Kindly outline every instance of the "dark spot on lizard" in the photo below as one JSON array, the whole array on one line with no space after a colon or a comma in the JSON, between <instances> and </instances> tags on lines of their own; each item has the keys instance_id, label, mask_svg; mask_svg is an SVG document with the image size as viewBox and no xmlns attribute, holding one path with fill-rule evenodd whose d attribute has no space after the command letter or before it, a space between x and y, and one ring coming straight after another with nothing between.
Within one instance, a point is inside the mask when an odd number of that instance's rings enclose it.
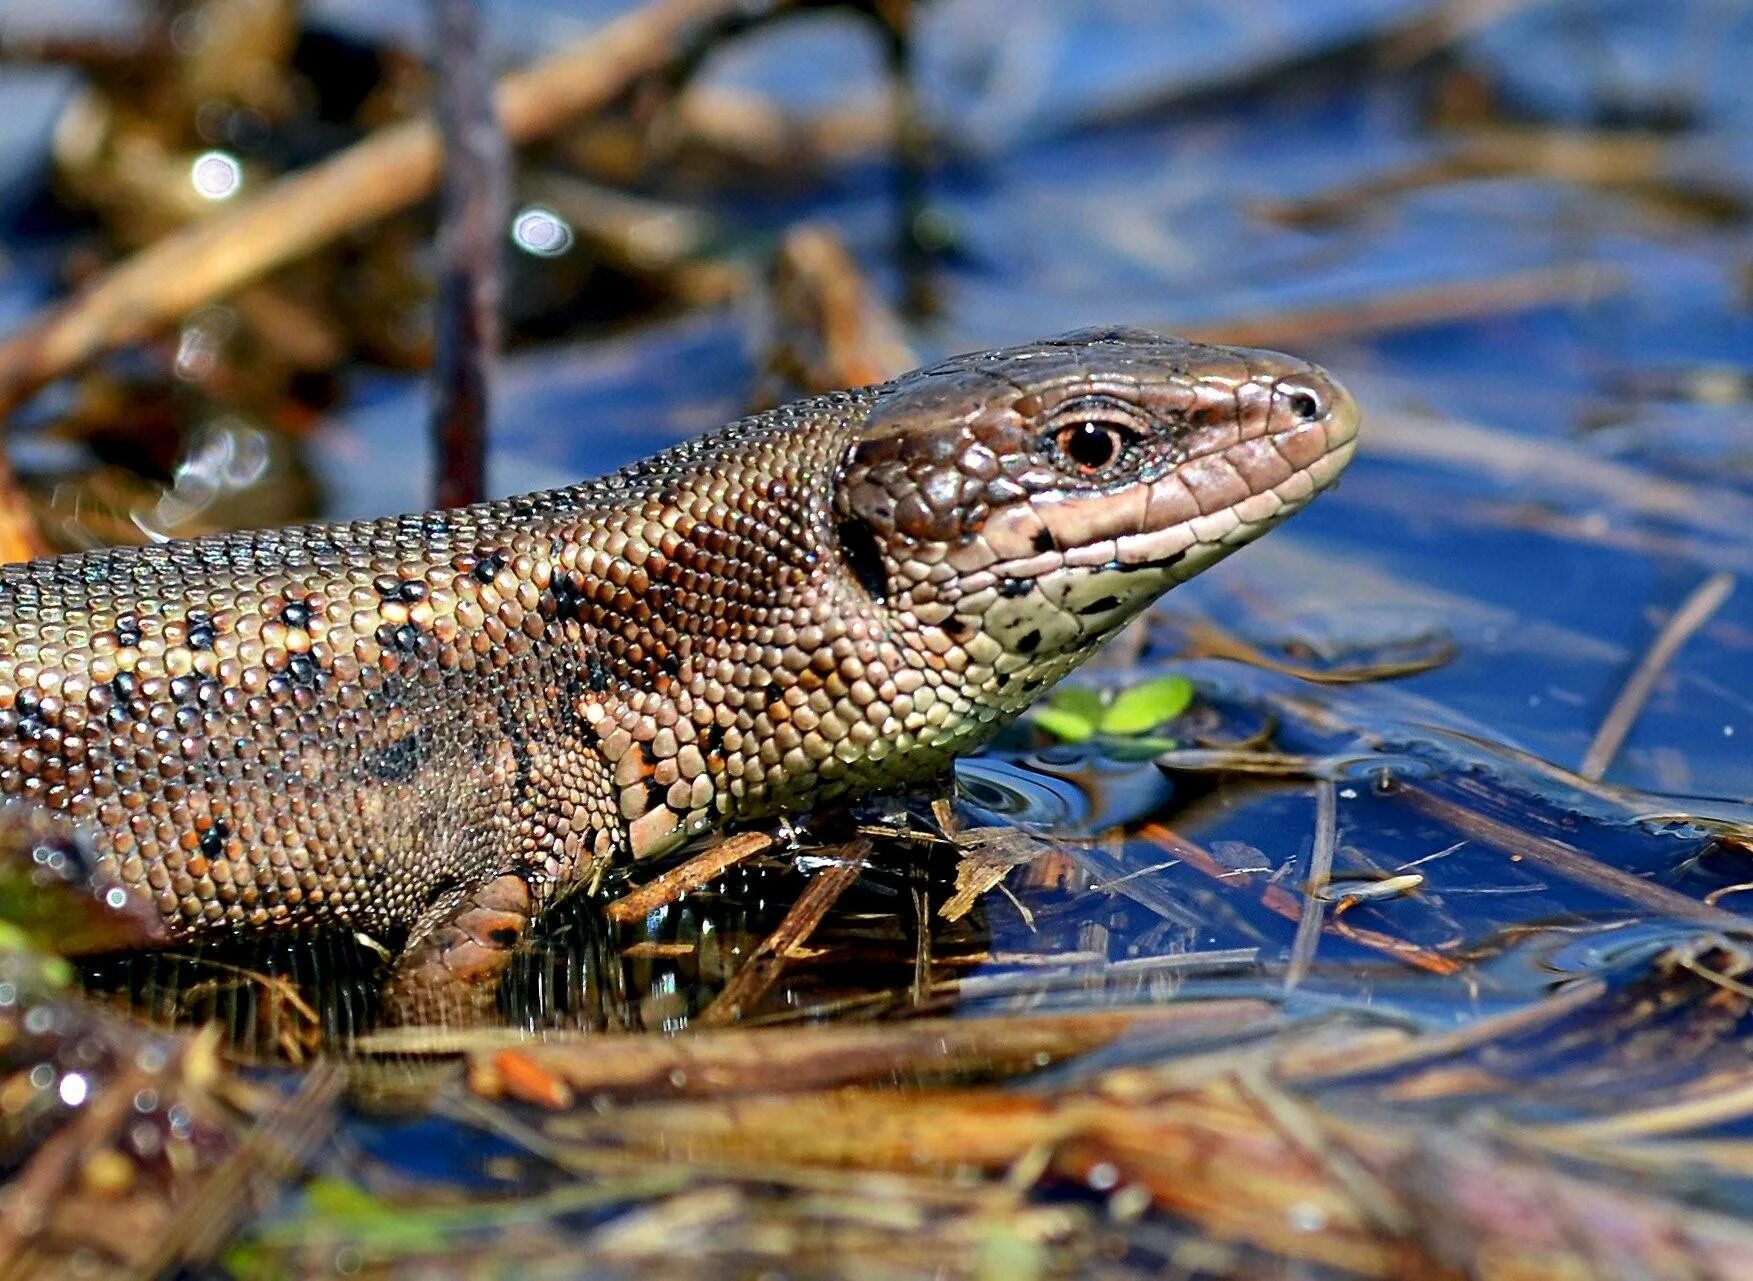
<instances>
[{"instance_id":1,"label":"dark spot on lizard","mask_svg":"<svg viewBox=\"0 0 1753 1281\"><path fill-rule=\"evenodd\" d=\"M288 627L299 629L308 629L312 616L312 611L304 601L287 601L281 610L280 619Z\"/></svg>"},{"instance_id":2,"label":"dark spot on lizard","mask_svg":"<svg viewBox=\"0 0 1753 1281\"><path fill-rule=\"evenodd\" d=\"M1032 547L1038 553L1046 553L1056 549L1056 541L1051 531L1043 527L1033 536Z\"/></svg>"},{"instance_id":3,"label":"dark spot on lizard","mask_svg":"<svg viewBox=\"0 0 1753 1281\"><path fill-rule=\"evenodd\" d=\"M366 755L365 766L374 779L383 782L407 782L415 776L428 758L427 745L421 731L414 731L395 741L379 751Z\"/></svg>"},{"instance_id":4,"label":"dark spot on lizard","mask_svg":"<svg viewBox=\"0 0 1753 1281\"><path fill-rule=\"evenodd\" d=\"M1017 652L1024 655L1033 654L1038 648L1042 640L1042 633L1037 629L1033 629L1016 641L1015 647Z\"/></svg>"},{"instance_id":5,"label":"dark spot on lizard","mask_svg":"<svg viewBox=\"0 0 1753 1281\"><path fill-rule=\"evenodd\" d=\"M212 650L216 637L216 630L210 615L204 612L196 611L188 613L185 622L185 643L189 649L199 651Z\"/></svg>"},{"instance_id":6,"label":"dark spot on lizard","mask_svg":"<svg viewBox=\"0 0 1753 1281\"><path fill-rule=\"evenodd\" d=\"M124 648L138 647L142 639L142 635L137 619L131 616L124 616L116 620L115 629L115 636L118 646Z\"/></svg>"},{"instance_id":7,"label":"dark spot on lizard","mask_svg":"<svg viewBox=\"0 0 1753 1281\"><path fill-rule=\"evenodd\" d=\"M1008 599L1014 599L1028 594L1031 590L1033 585L1031 580L1024 578L1010 577L1005 579L998 585L998 592L1001 597Z\"/></svg>"},{"instance_id":8,"label":"dark spot on lizard","mask_svg":"<svg viewBox=\"0 0 1753 1281\"><path fill-rule=\"evenodd\" d=\"M554 579L550 590L554 603L555 617L562 621L579 618L583 614L588 603L588 598L582 583L569 574L561 574Z\"/></svg>"},{"instance_id":9,"label":"dark spot on lizard","mask_svg":"<svg viewBox=\"0 0 1753 1281\"><path fill-rule=\"evenodd\" d=\"M229 825L224 820L216 819L200 836L199 842L201 854L210 860L216 860L224 856L230 833Z\"/></svg>"},{"instance_id":10,"label":"dark spot on lizard","mask_svg":"<svg viewBox=\"0 0 1753 1281\"><path fill-rule=\"evenodd\" d=\"M586 682L590 690L599 693L606 692L612 688L614 683L612 675L600 655L593 651L586 654L585 660L586 668Z\"/></svg>"},{"instance_id":11,"label":"dark spot on lizard","mask_svg":"<svg viewBox=\"0 0 1753 1281\"><path fill-rule=\"evenodd\" d=\"M505 566L507 559L503 552L495 550L486 550L478 553L476 563L470 572L476 581L484 585L491 584Z\"/></svg>"},{"instance_id":12,"label":"dark spot on lizard","mask_svg":"<svg viewBox=\"0 0 1753 1281\"><path fill-rule=\"evenodd\" d=\"M959 638L967 634L970 626L966 620L958 616L952 616L940 626L945 634L952 638Z\"/></svg>"},{"instance_id":13,"label":"dark spot on lizard","mask_svg":"<svg viewBox=\"0 0 1753 1281\"><path fill-rule=\"evenodd\" d=\"M850 517L840 523L837 530L837 546L840 559L854 578L872 599L879 602L887 601L889 589L888 578L877 537L867 522Z\"/></svg>"},{"instance_id":14,"label":"dark spot on lizard","mask_svg":"<svg viewBox=\"0 0 1753 1281\"><path fill-rule=\"evenodd\" d=\"M420 631L409 622L397 626L385 622L376 629L375 638L380 646L387 650L408 654L416 654L420 643Z\"/></svg>"},{"instance_id":15,"label":"dark spot on lizard","mask_svg":"<svg viewBox=\"0 0 1753 1281\"><path fill-rule=\"evenodd\" d=\"M1117 597L1108 595L1091 602L1082 607L1077 611L1080 616L1088 616L1107 612L1117 607L1121 603Z\"/></svg>"}]
</instances>

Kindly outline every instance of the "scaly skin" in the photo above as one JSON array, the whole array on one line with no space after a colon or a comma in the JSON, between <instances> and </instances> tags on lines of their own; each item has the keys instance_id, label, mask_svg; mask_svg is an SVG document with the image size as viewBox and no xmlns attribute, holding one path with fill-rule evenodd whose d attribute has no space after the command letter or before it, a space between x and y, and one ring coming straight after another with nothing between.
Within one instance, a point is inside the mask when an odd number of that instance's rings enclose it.
<instances>
[{"instance_id":1,"label":"scaly skin","mask_svg":"<svg viewBox=\"0 0 1753 1281\"><path fill-rule=\"evenodd\" d=\"M1290 515L1338 476L1352 452L1358 414L1348 395L1317 368L1277 354L1195 345L1143 331L1087 332L1032 346L961 357L878 387L820 397L758 415L593 483L467 509L94 552L0 569L0 793L34 799L84 822L124 882L145 888L176 936L341 925L402 951L388 999L398 1019L453 1013L498 972L531 918L617 861L660 854L717 825L931 776L987 738L1158 596Z\"/></svg>"}]
</instances>

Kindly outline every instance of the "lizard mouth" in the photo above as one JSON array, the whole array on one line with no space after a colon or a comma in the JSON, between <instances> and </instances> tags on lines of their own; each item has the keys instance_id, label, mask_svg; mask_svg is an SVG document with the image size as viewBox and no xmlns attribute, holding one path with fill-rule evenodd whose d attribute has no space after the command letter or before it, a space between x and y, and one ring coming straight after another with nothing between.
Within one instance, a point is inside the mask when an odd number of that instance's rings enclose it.
<instances>
[{"instance_id":1,"label":"lizard mouth","mask_svg":"<svg viewBox=\"0 0 1753 1281\"><path fill-rule=\"evenodd\" d=\"M1055 550L1001 561L989 569L993 581L1015 583L1070 571L1101 574L1148 575L1154 570L1182 581L1288 518L1337 481L1354 453L1356 441L1356 412L1344 403L1328 423L1298 427L1203 455L1202 460L1220 462L1250 479L1250 493L1241 500L1203 510L1197 504L1197 479L1166 482L1182 488L1172 496L1184 505L1192 503L1196 514L1158 525L1152 519L1165 482L1088 501L1110 508L1123 504L1136 511L1135 532L1082 542L1055 529ZM1052 512L1040 518L1043 529L1054 516L1062 530L1086 523L1071 513Z\"/></svg>"}]
</instances>

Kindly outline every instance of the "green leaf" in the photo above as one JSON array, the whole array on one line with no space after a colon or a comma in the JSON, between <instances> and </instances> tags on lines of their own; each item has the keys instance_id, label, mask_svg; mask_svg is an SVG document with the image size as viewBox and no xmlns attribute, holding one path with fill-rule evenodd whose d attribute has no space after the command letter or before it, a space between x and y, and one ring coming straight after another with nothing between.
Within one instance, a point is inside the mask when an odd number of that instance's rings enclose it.
<instances>
[{"instance_id":1,"label":"green leaf","mask_svg":"<svg viewBox=\"0 0 1753 1281\"><path fill-rule=\"evenodd\" d=\"M1094 736L1097 728L1091 719L1079 713L1050 705L1036 708L1032 714L1033 721L1040 728L1063 742L1076 743L1087 741Z\"/></svg>"},{"instance_id":2,"label":"green leaf","mask_svg":"<svg viewBox=\"0 0 1753 1281\"><path fill-rule=\"evenodd\" d=\"M1171 675L1150 680L1119 693L1108 707L1101 713L1098 723L1101 733L1123 736L1145 733L1178 716L1190 705L1195 691L1191 683L1185 676Z\"/></svg>"},{"instance_id":3,"label":"green leaf","mask_svg":"<svg viewBox=\"0 0 1753 1281\"><path fill-rule=\"evenodd\" d=\"M1100 720L1106 701L1102 691L1092 687L1080 685L1066 685L1055 689L1048 700L1050 706L1065 712L1080 716L1094 725Z\"/></svg>"},{"instance_id":4,"label":"green leaf","mask_svg":"<svg viewBox=\"0 0 1753 1281\"><path fill-rule=\"evenodd\" d=\"M305 1184L306 1203L313 1214L329 1217L356 1217L398 1213L364 1188L348 1180L318 1175Z\"/></svg>"}]
</instances>

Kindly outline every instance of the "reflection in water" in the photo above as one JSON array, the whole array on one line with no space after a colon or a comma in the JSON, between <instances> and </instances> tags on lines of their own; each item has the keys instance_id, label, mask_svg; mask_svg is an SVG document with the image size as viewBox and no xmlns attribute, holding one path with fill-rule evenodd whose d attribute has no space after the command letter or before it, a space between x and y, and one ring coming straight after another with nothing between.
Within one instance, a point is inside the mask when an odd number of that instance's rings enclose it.
<instances>
[{"instance_id":1,"label":"reflection in water","mask_svg":"<svg viewBox=\"0 0 1753 1281\"><path fill-rule=\"evenodd\" d=\"M1611 880L1593 881L1570 864L1498 847L1444 796L1514 814L1522 832L1550 831L1619 867L1648 868L1651 894L1672 894L1660 880L1701 893L1731 885L1739 867L1705 829L1663 829L1553 809L1481 769L1442 775L1425 760L1358 749L1358 738L1283 723L1273 761L1297 761L1300 774L1255 777L1212 769L1195 746L1158 761L1112 759L1099 744L1014 750L961 762L958 771L960 849L933 833L914 800L871 804L862 820L875 845L867 869L783 959L743 1021L764 1022L954 1010L995 1012L1242 995L1285 1001L1296 1011L1344 1008L1436 1028L1540 998L1578 975L1644 966L1652 955L1698 934L1698 916L1664 916ZM690 1027L773 933L833 847L776 848L625 927L606 918L602 899L576 898L551 913L503 986L500 1013L509 1028L676 1032ZM190 955L121 958L89 966L92 986L124 993L157 1018L219 1019L251 1053L293 1057L344 1045L370 1026L382 961L348 939L207 946ZM1308 882L1318 813L1310 778L1334 787L1333 865L1321 885ZM1284 967L1299 947L1314 960L1287 993ZM637 868L641 884L672 864ZM1238 712L1233 723L1257 724L1259 711Z\"/></svg>"}]
</instances>

